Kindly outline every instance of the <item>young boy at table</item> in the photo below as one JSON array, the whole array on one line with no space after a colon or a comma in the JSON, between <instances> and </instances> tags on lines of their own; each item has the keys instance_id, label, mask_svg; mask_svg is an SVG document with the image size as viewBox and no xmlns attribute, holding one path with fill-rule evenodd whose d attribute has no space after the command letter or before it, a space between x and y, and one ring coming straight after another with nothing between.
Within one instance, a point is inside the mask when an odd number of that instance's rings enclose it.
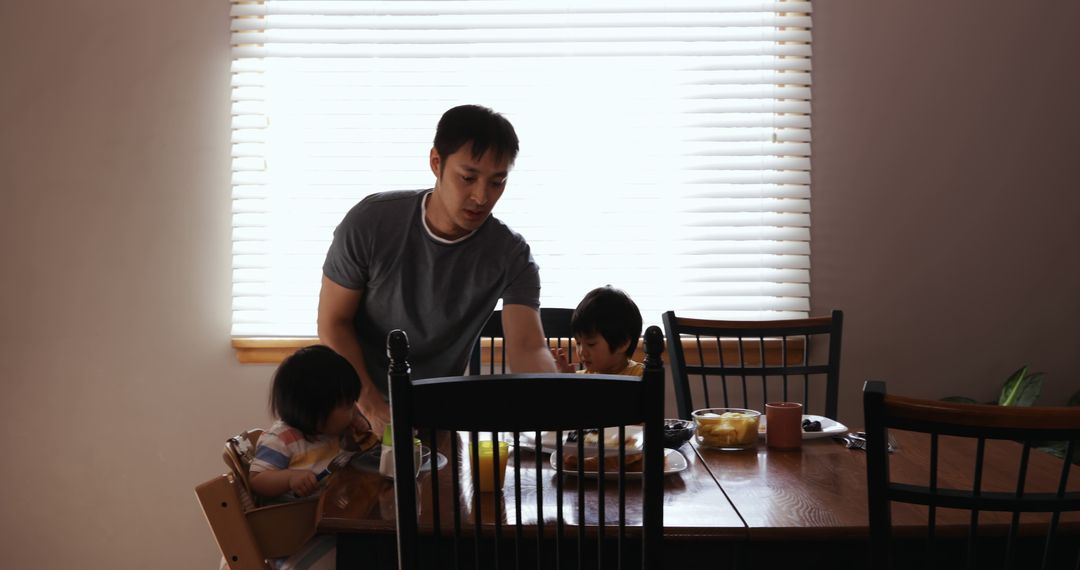
<instances>
[{"instance_id":1,"label":"young boy at table","mask_svg":"<svg viewBox=\"0 0 1080 570\"><path fill-rule=\"evenodd\" d=\"M578 357L585 369L578 370L568 361L565 351L561 348L553 350L559 372L570 372L643 376L644 364L632 360L642 329L642 319L639 309L626 293L609 285L589 291L572 314L571 328L578 351Z\"/></svg>"}]
</instances>

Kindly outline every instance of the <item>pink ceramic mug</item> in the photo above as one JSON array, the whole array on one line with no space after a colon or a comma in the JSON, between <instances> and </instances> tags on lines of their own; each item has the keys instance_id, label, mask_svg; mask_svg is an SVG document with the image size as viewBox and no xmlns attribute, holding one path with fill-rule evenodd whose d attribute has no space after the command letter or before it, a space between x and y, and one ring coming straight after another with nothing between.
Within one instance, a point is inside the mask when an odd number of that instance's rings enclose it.
<instances>
[{"instance_id":1,"label":"pink ceramic mug","mask_svg":"<svg viewBox=\"0 0 1080 570\"><path fill-rule=\"evenodd\" d=\"M802 404L795 402L776 402L766 404L766 441L769 448L780 450L796 450L801 448L802 442Z\"/></svg>"}]
</instances>

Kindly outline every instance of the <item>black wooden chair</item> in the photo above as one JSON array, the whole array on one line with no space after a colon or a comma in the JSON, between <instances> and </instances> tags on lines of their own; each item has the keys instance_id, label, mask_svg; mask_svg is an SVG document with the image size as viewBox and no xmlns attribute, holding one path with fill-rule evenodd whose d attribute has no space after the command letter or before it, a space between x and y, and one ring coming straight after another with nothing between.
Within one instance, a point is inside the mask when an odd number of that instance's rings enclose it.
<instances>
[{"instance_id":1,"label":"black wooden chair","mask_svg":"<svg viewBox=\"0 0 1080 570\"><path fill-rule=\"evenodd\" d=\"M646 355L644 377L564 374L475 375L410 381L406 337L402 330L389 333L391 408L395 450L410 445L413 431L448 455L449 468L434 470L416 485L410 476L395 478L399 568L581 568L628 567L660 568L663 519L663 377L663 336L658 327L651 327L645 333ZM480 474L469 467L480 463L476 452L480 431L485 439L507 438L511 443L504 484L498 492L477 492ZM567 467L570 456L587 457L583 428L600 429L607 427L618 433L606 450L602 438L593 447L594 456L609 458L589 468L583 460ZM535 442L545 441L541 432L555 432L553 459L540 450L525 449L527 435ZM395 454L395 473L414 473L412 454ZM635 429L643 438L628 437ZM640 454L630 446L644 445ZM492 463L497 474L498 456Z\"/></svg>"},{"instance_id":2,"label":"black wooden chair","mask_svg":"<svg viewBox=\"0 0 1080 570\"><path fill-rule=\"evenodd\" d=\"M506 355L501 311L495 310L483 327L471 353L469 363L469 375L484 374L506 373ZM572 339L571 324L573 309L561 308L542 308L540 310L540 317L547 342L550 348L564 348L572 363L574 350ZM483 354L487 355L488 366L485 373L482 361ZM485 350L481 343L486 339L488 345Z\"/></svg>"},{"instance_id":3,"label":"black wooden chair","mask_svg":"<svg viewBox=\"0 0 1080 570\"><path fill-rule=\"evenodd\" d=\"M835 309L829 317L766 321L729 321L680 318L671 310L662 315L668 342L678 415L689 420L693 410L712 407L730 407L753 408L763 412L767 401L802 401L805 414L816 413L836 420L838 395L843 313ZM700 378L700 396L695 398L696 386L691 386L691 377Z\"/></svg>"},{"instance_id":4,"label":"black wooden chair","mask_svg":"<svg viewBox=\"0 0 1080 570\"><path fill-rule=\"evenodd\" d=\"M1061 514L1080 511L1080 492L1066 492L1072 458L1080 445L1080 408L1022 408L940 402L887 395L884 382L867 381L863 391L867 438L867 472L872 568L909 567L1080 568L1080 545L1075 518L1069 535L1062 535ZM926 483L896 482L890 477L890 458L886 443L890 429L930 434ZM1055 492L1051 488L1033 489L1027 468L1035 446L1052 441L1067 441ZM902 537L894 536L891 514L892 502L926 505L928 512L925 544L897 546ZM956 437L975 448L975 464L965 474L974 472L970 488L955 489L939 480L948 474L938 465L948 460L947 452L939 452L939 448L957 444ZM948 509L970 510L970 522L959 542L938 534L937 519ZM983 489L983 472L1015 473L1015 489ZM1010 440L1024 445L1008 444L1009 465L997 455L993 463L983 460L992 446L1007 445L993 440ZM1011 522L980 523L980 512L1012 513ZM1029 514L1021 524L1021 513L1042 513L1042 520Z\"/></svg>"}]
</instances>

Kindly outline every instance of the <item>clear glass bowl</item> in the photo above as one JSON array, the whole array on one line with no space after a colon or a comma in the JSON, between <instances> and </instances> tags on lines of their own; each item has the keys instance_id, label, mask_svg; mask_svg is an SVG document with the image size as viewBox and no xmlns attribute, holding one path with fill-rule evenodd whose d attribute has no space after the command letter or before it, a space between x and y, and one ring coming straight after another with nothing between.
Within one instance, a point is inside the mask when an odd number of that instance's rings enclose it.
<instances>
[{"instance_id":1,"label":"clear glass bowl","mask_svg":"<svg viewBox=\"0 0 1080 570\"><path fill-rule=\"evenodd\" d=\"M761 417L761 413L754 410L735 408L707 408L693 411L692 415L695 426L695 440L699 447L726 450L739 450L756 447L758 440L758 430Z\"/></svg>"}]
</instances>

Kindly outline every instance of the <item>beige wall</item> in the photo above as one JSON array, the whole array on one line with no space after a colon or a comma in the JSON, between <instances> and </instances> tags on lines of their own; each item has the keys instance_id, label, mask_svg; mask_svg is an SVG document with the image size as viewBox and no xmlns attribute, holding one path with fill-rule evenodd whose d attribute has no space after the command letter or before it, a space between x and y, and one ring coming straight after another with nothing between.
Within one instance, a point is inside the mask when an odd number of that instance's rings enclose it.
<instances>
[{"instance_id":1,"label":"beige wall","mask_svg":"<svg viewBox=\"0 0 1080 570\"><path fill-rule=\"evenodd\" d=\"M922 1L817 2L814 24L814 119L812 226L812 302L816 314L835 307L845 309L841 414L861 419L860 387L866 378L886 380L892 390L929 398L961 393L985 400L995 397L1003 379L1024 362L1049 373L1042 403L1059 405L1080 388L1080 258L1075 251L1080 244L1080 115L1073 108L1080 99L1080 53L1072 20L1080 15L1080 3L1067 1L991 2Z\"/></svg>"},{"instance_id":2,"label":"beige wall","mask_svg":"<svg viewBox=\"0 0 1080 570\"><path fill-rule=\"evenodd\" d=\"M0 424L7 435L0 487L0 547L6 568L215 568L217 552L191 492L194 484L222 470L218 452L224 435L267 422L264 401L270 367L238 365L229 348L228 29L226 0L57 2L10 0L0 3L0 331ZM1080 263L1073 249L1080 243L1078 183L1080 59L1073 37L1080 6L1074 2L892 2L819 1L815 14L813 265L814 313L839 307L847 311L842 415L858 422L858 388L867 376L884 379L903 392L934 397L956 392L989 398L1000 378L1024 361L1051 373L1045 401L1055 403L1078 387L1078 334L1068 323L1080 315Z\"/></svg>"}]
</instances>

